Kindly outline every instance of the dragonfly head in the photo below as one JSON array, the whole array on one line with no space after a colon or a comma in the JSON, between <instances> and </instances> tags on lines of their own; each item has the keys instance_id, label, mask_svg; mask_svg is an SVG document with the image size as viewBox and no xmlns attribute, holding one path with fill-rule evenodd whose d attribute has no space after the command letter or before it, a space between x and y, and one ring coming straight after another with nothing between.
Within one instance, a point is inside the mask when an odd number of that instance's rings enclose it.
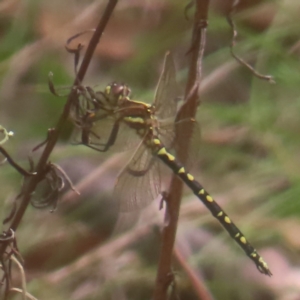
<instances>
[{"instance_id":1,"label":"dragonfly head","mask_svg":"<svg viewBox=\"0 0 300 300\"><path fill-rule=\"evenodd\" d=\"M114 82L113 83L107 86L105 90L105 94L111 104L116 105L125 98L128 98L131 92L130 88L127 85Z\"/></svg>"}]
</instances>

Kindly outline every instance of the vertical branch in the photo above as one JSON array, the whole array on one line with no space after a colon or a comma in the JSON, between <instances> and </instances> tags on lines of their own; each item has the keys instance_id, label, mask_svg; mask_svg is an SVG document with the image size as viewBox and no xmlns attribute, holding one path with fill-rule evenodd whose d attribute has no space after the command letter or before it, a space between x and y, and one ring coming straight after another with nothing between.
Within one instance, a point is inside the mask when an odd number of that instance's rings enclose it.
<instances>
[{"instance_id":1,"label":"vertical branch","mask_svg":"<svg viewBox=\"0 0 300 300\"><path fill-rule=\"evenodd\" d=\"M194 118L198 103L200 82L202 66L202 62L205 45L207 20L209 0L196 0L195 3L196 8L195 11L193 33L192 40L189 52L190 58L190 62L189 71L185 94L185 102L177 116L177 121L189 118ZM166 300L168 288L173 279L172 270L172 256L176 233L183 185L180 179L174 175L171 182L170 186L165 219L165 226L162 233L162 242L156 280L156 284L153 298L156 300ZM185 126L179 126L181 127L176 134L180 145L187 145L191 136L192 129ZM177 155L180 161L184 163L186 159L188 151L188 147L180 147ZM210 299L209 295L204 288L197 291L200 299Z\"/></svg>"},{"instance_id":2,"label":"vertical branch","mask_svg":"<svg viewBox=\"0 0 300 300\"><path fill-rule=\"evenodd\" d=\"M38 162L36 169L36 175L29 178L24 185L19 200L20 204L12 219L9 231L11 230L16 231L29 203L30 203L31 195L34 191L37 185L43 178L47 170L47 165L49 157L68 118L72 104L77 99L76 90L72 88L62 113L52 134L50 135L44 150ZM84 77L94 52L106 26L118 1L119 0L109 0L105 10L90 41L88 46L77 76L74 82L73 86L75 86L79 83L81 83ZM0 258L4 255L7 245L4 243L0 245Z\"/></svg>"}]
</instances>

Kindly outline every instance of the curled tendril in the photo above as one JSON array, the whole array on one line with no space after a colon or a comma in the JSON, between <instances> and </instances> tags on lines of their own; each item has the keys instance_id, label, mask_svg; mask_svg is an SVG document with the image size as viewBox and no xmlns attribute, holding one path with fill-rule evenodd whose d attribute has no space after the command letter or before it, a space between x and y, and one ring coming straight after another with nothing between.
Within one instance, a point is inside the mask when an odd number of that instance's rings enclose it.
<instances>
[{"instance_id":1,"label":"curled tendril","mask_svg":"<svg viewBox=\"0 0 300 300\"><path fill-rule=\"evenodd\" d=\"M1 145L8 141L14 134L12 131L7 131L1 124L0 126L0 134L4 135L4 136L0 141L0 145Z\"/></svg>"},{"instance_id":2,"label":"curled tendril","mask_svg":"<svg viewBox=\"0 0 300 300\"><path fill-rule=\"evenodd\" d=\"M60 198L61 192L65 186L65 180L69 184L72 190L79 194L79 193L73 185L70 179L63 169L59 166L50 162L48 165L48 171L43 180L39 184L35 192L32 196L31 200L31 204L36 208L40 209L45 208L50 206L52 207L50 211L52 212L56 210L58 202Z\"/></svg>"},{"instance_id":3,"label":"curled tendril","mask_svg":"<svg viewBox=\"0 0 300 300\"><path fill-rule=\"evenodd\" d=\"M51 166L52 165L49 165L49 169L43 180L41 180L34 193L32 196L31 201L32 206L39 209L45 208L51 206L51 212L52 212L56 209L59 198L60 191L64 188L64 182L63 180Z\"/></svg>"},{"instance_id":4,"label":"curled tendril","mask_svg":"<svg viewBox=\"0 0 300 300\"><path fill-rule=\"evenodd\" d=\"M236 44L236 40L238 33L236 26L233 20L232 16L235 12L236 8L240 1L238 0L233 0L231 10L227 16L227 21L231 29L232 39L231 37L230 51L232 56L237 62L245 67L256 77L260 79L265 80L272 84L276 83L272 75L265 75L258 72L257 70L235 53L234 48Z\"/></svg>"},{"instance_id":5,"label":"curled tendril","mask_svg":"<svg viewBox=\"0 0 300 300\"><path fill-rule=\"evenodd\" d=\"M95 29L89 29L82 32L80 32L69 38L66 43L65 47L68 52L72 54L74 54L74 68L76 76L77 74L77 69L80 57L81 50L85 47L80 43L79 42L76 48L70 48L69 46L72 41L76 39L80 36L86 34L86 33L95 32Z\"/></svg>"},{"instance_id":6,"label":"curled tendril","mask_svg":"<svg viewBox=\"0 0 300 300\"><path fill-rule=\"evenodd\" d=\"M0 236L0 243L3 242L13 241L15 239L15 235L14 231L10 228L8 232L3 232Z\"/></svg>"}]
</instances>

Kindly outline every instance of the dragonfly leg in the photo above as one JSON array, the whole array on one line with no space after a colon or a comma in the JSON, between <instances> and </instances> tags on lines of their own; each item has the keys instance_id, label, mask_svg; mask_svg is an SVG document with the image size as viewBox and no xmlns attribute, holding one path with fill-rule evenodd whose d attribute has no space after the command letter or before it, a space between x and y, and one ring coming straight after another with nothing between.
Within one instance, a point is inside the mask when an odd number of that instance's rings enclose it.
<instances>
[{"instance_id":1,"label":"dragonfly leg","mask_svg":"<svg viewBox=\"0 0 300 300\"><path fill-rule=\"evenodd\" d=\"M89 147L90 148L100 152L104 152L108 151L111 146L113 146L116 140L118 134L119 128L119 121L115 122L109 136L107 143L99 144L98 145L98 146L102 146L104 148L101 148L91 144L90 141L90 135L95 135L93 136L97 137L100 141L101 137L97 135L89 129L83 129L82 131L81 140L82 141L77 144L82 144Z\"/></svg>"}]
</instances>

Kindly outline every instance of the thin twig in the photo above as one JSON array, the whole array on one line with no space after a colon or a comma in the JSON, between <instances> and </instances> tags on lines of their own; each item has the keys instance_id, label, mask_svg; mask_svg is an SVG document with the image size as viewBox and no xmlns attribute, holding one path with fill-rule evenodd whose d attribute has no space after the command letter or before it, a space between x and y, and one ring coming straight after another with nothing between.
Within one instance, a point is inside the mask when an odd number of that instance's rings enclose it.
<instances>
[{"instance_id":1,"label":"thin twig","mask_svg":"<svg viewBox=\"0 0 300 300\"><path fill-rule=\"evenodd\" d=\"M169 191L169 195L167 203L167 207L165 217L166 222L162 234L162 243L156 280L156 283L153 300L164 300L167 296L168 287L172 282L169 275L172 274L172 256L176 233L179 214L180 203L183 185L179 178L177 176L173 176ZM189 118L194 118L198 103L198 95L200 83L203 51L205 44L206 30L209 0L197 0L195 4L196 8L192 40L189 52L190 58L190 65L188 78L185 95L185 102L177 116L177 121ZM185 145L189 139L188 133L190 132L189 128L184 128L184 125L176 134L180 145ZM184 163L187 156L188 147L183 147L176 153L178 156L180 161Z\"/></svg>"},{"instance_id":2,"label":"thin twig","mask_svg":"<svg viewBox=\"0 0 300 300\"><path fill-rule=\"evenodd\" d=\"M26 295L27 291L26 284L26 279L24 269L20 262L16 259L14 255L12 255L10 259L17 265L20 271L21 275L22 294L22 299L25 300L26 300Z\"/></svg>"},{"instance_id":3,"label":"thin twig","mask_svg":"<svg viewBox=\"0 0 300 300\"><path fill-rule=\"evenodd\" d=\"M199 280L202 279L193 268L191 268L185 257L183 257L181 250L180 252L180 247L176 246L174 252L175 256L178 262L185 272L189 278L191 283L192 284L194 288L194 292L198 295L199 299L206 300L212 300L213 298L209 291L204 283L204 280Z\"/></svg>"},{"instance_id":4,"label":"thin twig","mask_svg":"<svg viewBox=\"0 0 300 300\"><path fill-rule=\"evenodd\" d=\"M25 295L26 295L26 299L28 298L30 300L39 300L30 294L31 293L26 292ZM23 290L18 288L11 288L10 291L11 292L23 293Z\"/></svg>"}]
</instances>

